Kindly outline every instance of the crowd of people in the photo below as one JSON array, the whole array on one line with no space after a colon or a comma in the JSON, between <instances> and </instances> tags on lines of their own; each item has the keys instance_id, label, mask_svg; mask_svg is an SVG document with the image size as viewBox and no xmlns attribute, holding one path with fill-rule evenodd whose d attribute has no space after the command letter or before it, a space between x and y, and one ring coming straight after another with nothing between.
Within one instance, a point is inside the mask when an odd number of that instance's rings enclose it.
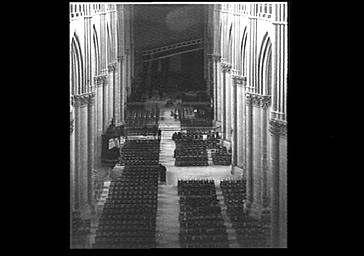
<instances>
[{"instance_id":1,"label":"crowd of people","mask_svg":"<svg viewBox=\"0 0 364 256\"><path fill-rule=\"evenodd\" d=\"M220 207L218 203L214 181L209 179L194 179L184 180L178 179L178 190L180 209L179 217L180 227L179 240L182 248L229 248L228 237L222 216Z\"/></svg>"}]
</instances>

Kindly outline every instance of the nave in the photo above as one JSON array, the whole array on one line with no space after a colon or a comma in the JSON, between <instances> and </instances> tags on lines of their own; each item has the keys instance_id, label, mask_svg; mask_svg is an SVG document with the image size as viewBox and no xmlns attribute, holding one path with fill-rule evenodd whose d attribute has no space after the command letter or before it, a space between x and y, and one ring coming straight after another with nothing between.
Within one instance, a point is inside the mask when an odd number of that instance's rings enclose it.
<instances>
[{"instance_id":1,"label":"nave","mask_svg":"<svg viewBox=\"0 0 364 256\"><path fill-rule=\"evenodd\" d=\"M159 125L161 129L161 139L132 140L122 148L119 166L125 166L121 176L110 175L104 178L97 202L97 217L93 219L94 228L89 235L76 245L77 248L225 248L266 247L270 236L261 237L260 233L260 222L243 215L246 196L246 180L239 175L232 175L228 164L216 165L210 152L206 166L200 166L192 161L190 166L179 166L174 153L177 148L178 140L173 140L173 135L181 131L181 123L173 118L170 114L173 107L161 107L159 115ZM166 178L164 182L160 180L157 161L161 163L166 167ZM197 134L196 129L192 129L189 133L183 133L181 140L192 140L186 135ZM128 151L131 152L136 162L124 162ZM211 144L210 151L219 149L217 139L215 144ZM135 130L133 136L140 138L147 138L150 136L138 135ZM195 140L203 142L202 137L196 136ZM192 144L194 150L196 145Z\"/></svg>"},{"instance_id":2,"label":"nave","mask_svg":"<svg viewBox=\"0 0 364 256\"><path fill-rule=\"evenodd\" d=\"M77 248L204 248L287 247L287 139L288 45L288 4L284 2L255 2L223 3L208 4L116 3L70 3L69 23L70 77L70 248Z\"/></svg>"}]
</instances>

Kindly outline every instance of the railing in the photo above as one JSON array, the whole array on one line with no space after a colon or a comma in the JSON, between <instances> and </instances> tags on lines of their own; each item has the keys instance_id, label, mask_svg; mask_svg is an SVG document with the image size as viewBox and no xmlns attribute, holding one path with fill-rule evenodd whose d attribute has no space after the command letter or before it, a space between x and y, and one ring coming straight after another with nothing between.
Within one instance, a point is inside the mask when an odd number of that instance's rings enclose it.
<instances>
[{"instance_id":1,"label":"railing","mask_svg":"<svg viewBox=\"0 0 364 256\"><path fill-rule=\"evenodd\" d=\"M97 14L104 12L116 11L116 5L114 4L87 4L71 3L70 6L70 19L81 18L79 17L89 16Z\"/></svg>"},{"instance_id":2,"label":"railing","mask_svg":"<svg viewBox=\"0 0 364 256\"><path fill-rule=\"evenodd\" d=\"M255 3L233 4L222 4L220 7L222 8L217 8L215 9L220 10L223 12L227 12L237 14L251 15L255 17L258 17L266 19L272 19L273 17L273 8L275 8L275 5L279 5L274 3L274 4L268 2L266 3Z\"/></svg>"},{"instance_id":3,"label":"railing","mask_svg":"<svg viewBox=\"0 0 364 256\"><path fill-rule=\"evenodd\" d=\"M199 44L203 44L203 39L201 38L202 39L198 39L187 41L182 42L161 47L148 50L144 51L143 50L143 55L147 55L155 53L157 53L174 49L189 46Z\"/></svg>"},{"instance_id":4,"label":"railing","mask_svg":"<svg viewBox=\"0 0 364 256\"><path fill-rule=\"evenodd\" d=\"M258 17L267 18L269 19L272 18L273 9L273 5L272 4L268 4L267 3L263 4L259 4L259 6L257 14Z\"/></svg>"}]
</instances>

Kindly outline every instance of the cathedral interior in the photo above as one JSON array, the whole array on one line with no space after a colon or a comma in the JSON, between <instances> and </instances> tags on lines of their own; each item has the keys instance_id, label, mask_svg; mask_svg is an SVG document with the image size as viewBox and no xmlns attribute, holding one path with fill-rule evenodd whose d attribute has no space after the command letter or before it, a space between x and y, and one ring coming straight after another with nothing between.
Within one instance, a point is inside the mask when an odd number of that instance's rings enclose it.
<instances>
[{"instance_id":1,"label":"cathedral interior","mask_svg":"<svg viewBox=\"0 0 364 256\"><path fill-rule=\"evenodd\" d=\"M283 248L287 247L287 87L288 65L288 2L264 2L164 4L140 3L131 4L115 3L78 3L69 4L70 154L70 248L83 248L87 249L108 248Z\"/></svg>"}]
</instances>

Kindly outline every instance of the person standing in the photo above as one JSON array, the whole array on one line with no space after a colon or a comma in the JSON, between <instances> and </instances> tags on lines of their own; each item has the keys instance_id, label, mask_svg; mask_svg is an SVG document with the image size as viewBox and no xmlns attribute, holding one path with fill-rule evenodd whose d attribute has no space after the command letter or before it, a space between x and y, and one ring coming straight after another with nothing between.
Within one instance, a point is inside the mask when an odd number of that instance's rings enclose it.
<instances>
[{"instance_id":1,"label":"person standing","mask_svg":"<svg viewBox=\"0 0 364 256\"><path fill-rule=\"evenodd\" d=\"M161 138L161 131L162 130L158 129L158 139L160 142Z\"/></svg>"},{"instance_id":2,"label":"person standing","mask_svg":"<svg viewBox=\"0 0 364 256\"><path fill-rule=\"evenodd\" d=\"M166 182L166 167L161 164L159 164L159 172L160 182Z\"/></svg>"}]
</instances>

